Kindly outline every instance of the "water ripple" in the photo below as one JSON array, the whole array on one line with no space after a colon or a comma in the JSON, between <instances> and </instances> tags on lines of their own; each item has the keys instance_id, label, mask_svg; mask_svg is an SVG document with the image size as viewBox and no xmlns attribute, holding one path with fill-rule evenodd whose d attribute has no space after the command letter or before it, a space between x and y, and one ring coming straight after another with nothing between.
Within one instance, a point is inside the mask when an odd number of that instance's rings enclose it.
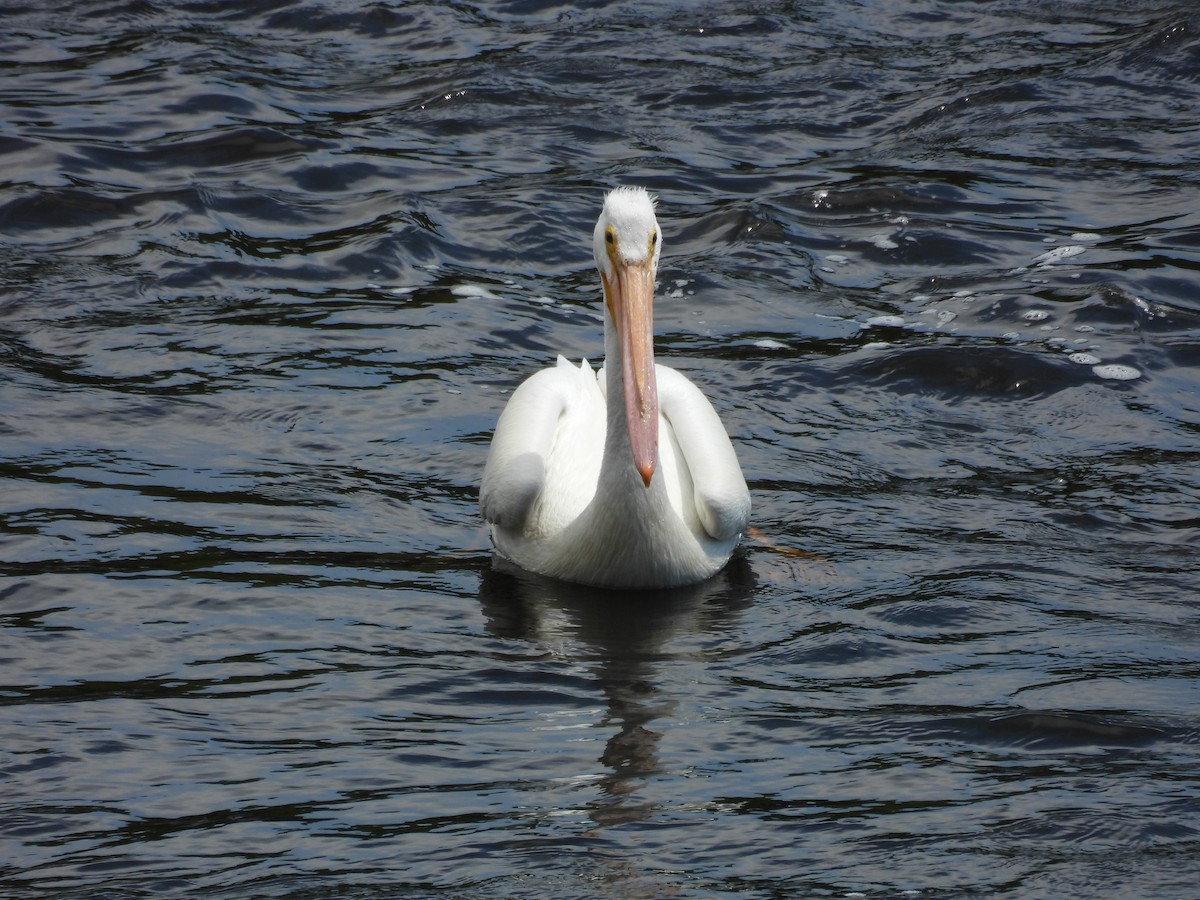
<instances>
[{"instance_id":1,"label":"water ripple","mask_svg":"<svg viewBox=\"0 0 1200 900\"><path fill-rule=\"evenodd\" d=\"M1196 881L1196 638L1198 266L1196 13L1176 0L1097 4L783 3L714 7L540 3L351 5L208 2L170 6L140 1L10 8L0 46L0 376L0 700L6 736L0 891L7 895L435 896L892 895L1186 896ZM600 362L602 314L589 240L600 191L617 182L642 182L659 195L665 249L655 313L659 356L702 385L730 429L754 496L756 530L720 578L684 592L616 596L547 582L494 565L474 496L491 429L512 387L559 352Z\"/></svg>"}]
</instances>

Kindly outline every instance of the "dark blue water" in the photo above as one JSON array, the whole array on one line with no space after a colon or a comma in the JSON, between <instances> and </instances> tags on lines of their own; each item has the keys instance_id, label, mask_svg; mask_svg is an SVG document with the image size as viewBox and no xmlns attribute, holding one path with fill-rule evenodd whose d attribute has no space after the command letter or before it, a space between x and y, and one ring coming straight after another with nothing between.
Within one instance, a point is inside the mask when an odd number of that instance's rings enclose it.
<instances>
[{"instance_id":1,"label":"dark blue water","mask_svg":"<svg viewBox=\"0 0 1200 900\"><path fill-rule=\"evenodd\" d=\"M0 83L0 892L4 897L1057 897L1190 897L1200 877L1200 25L1191 2L949 2L176 4L2 4ZM491 430L510 390L556 355L601 357L599 290L589 240L604 189L637 182L656 191L665 240L656 313L659 357L700 383L726 422L752 490L758 534L712 583L667 594L594 593L495 567L475 499Z\"/></svg>"}]
</instances>

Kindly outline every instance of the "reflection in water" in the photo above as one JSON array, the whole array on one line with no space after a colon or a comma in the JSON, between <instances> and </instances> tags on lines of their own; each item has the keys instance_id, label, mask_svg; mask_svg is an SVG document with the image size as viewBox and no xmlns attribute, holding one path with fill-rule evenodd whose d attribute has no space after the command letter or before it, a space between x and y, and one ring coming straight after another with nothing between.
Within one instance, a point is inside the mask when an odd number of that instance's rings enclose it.
<instances>
[{"instance_id":1,"label":"reflection in water","mask_svg":"<svg viewBox=\"0 0 1200 900\"><path fill-rule=\"evenodd\" d=\"M589 663L608 705L599 724L613 730L598 761L607 769L599 779L599 795L589 806L590 817L601 827L649 819L657 807L637 794L647 779L660 771L659 744L663 735L661 722L671 715L679 700L660 685L659 664L671 656L668 646L674 639L721 629L751 604L756 582L746 558L739 552L721 572L702 584L668 590L612 591L555 581L521 570L499 558L481 579L480 596L491 635L534 642L557 654L573 654Z\"/></svg>"}]
</instances>

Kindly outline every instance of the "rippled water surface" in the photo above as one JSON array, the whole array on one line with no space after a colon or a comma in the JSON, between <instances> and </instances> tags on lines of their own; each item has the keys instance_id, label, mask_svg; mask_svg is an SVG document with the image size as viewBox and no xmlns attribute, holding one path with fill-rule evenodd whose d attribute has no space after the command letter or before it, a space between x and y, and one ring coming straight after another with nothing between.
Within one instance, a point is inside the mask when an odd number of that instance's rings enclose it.
<instances>
[{"instance_id":1,"label":"rippled water surface","mask_svg":"<svg viewBox=\"0 0 1200 900\"><path fill-rule=\"evenodd\" d=\"M4 4L0 55L0 894L6 897L453 897L1190 896L1200 877L1200 21L1190 1L883 0L731 3L135 3ZM555 585L494 566L475 500L491 430L511 388L558 354L601 357L599 290L589 240L604 188L638 182L657 192L665 240L656 313L659 356L703 385L733 436L754 498L757 535L713 582L668 594L604 593Z\"/></svg>"}]
</instances>

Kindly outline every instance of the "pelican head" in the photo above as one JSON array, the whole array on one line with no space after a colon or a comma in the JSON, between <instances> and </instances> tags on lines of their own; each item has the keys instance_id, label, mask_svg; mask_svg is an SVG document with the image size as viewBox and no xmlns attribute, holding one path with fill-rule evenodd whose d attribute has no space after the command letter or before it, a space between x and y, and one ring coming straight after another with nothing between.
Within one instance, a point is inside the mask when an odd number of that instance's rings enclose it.
<instances>
[{"instance_id":1,"label":"pelican head","mask_svg":"<svg viewBox=\"0 0 1200 900\"><path fill-rule=\"evenodd\" d=\"M594 256L603 286L609 323L616 333L620 354L617 360L606 360L606 365L619 364L621 368L627 429L635 467L648 488L658 461L658 404L653 347L653 294L661 241L661 235L654 212L654 201L642 187L619 187L608 193L594 231Z\"/></svg>"}]
</instances>

